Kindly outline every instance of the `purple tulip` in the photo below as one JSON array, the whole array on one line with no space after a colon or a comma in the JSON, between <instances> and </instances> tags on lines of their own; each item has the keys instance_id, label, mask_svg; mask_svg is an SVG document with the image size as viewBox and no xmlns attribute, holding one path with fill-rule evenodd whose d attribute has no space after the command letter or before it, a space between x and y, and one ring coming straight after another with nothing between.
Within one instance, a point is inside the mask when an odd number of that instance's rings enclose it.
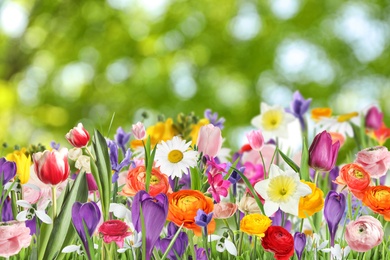
<instances>
[{"instance_id":1,"label":"purple tulip","mask_svg":"<svg viewBox=\"0 0 390 260\"><path fill-rule=\"evenodd\" d=\"M296 232L294 235L294 245L295 251L299 260L301 259L302 255L303 252L306 245L306 236L305 234L300 232Z\"/></svg>"},{"instance_id":2,"label":"purple tulip","mask_svg":"<svg viewBox=\"0 0 390 260\"><path fill-rule=\"evenodd\" d=\"M326 221L328 225L328 228L330 232L330 238L331 246L334 246L334 241L338 226L345 210L346 206L346 199L343 193L338 193L335 191L329 191L329 192L326 197L325 201L324 210L324 216Z\"/></svg>"},{"instance_id":3,"label":"purple tulip","mask_svg":"<svg viewBox=\"0 0 390 260\"><path fill-rule=\"evenodd\" d=\"M2 158L0 158L0 178L2 178L2 184L3 186L11 180L16 174L16 163L11 161L7 161L4 157Z\"/></svg>"},{"instance_id":4,"label":"purple tulip","mask_svg":"<svg viewBox=\"0 0 390 260\"><path fill-rule=\"evenodd\" d=\"M119 127L114 137L116 144L119 146L123 153L123 156L126 152L126 146L130 139L131 135L131 133L127 133L121 128L123 127Z\"/></svg>"},{"instance_id":5,"label":"purple tulip","mask_svg":"<svg viewBox=\"0 0 390 260\"><path fill-rule=\"evenodd\" d=\"M181 231L178 236L173 245L173 246L167 255L167 258L171 260L176 259L176 255L180 257L183 255L187 248L189 240L188 239L188 235L184 232ZM160 250L161 252L165 253L174 236L179 228L179 227L174 224L173 222L169 222L168 226L167 227L167 236L161 240L160 237L156 243L156 248Z\"/></svg>"},{"instance_id":6,"label":"purple tulip","mask_svg":"<svg viewBox=\"0 0 390 260\"><path fill-rule=\"evenodd\" d=\"M340 146L340 142L338 141L332 145L332 140L331 136L328 132L324 131L316 135L309 149L309 165L313 168L319 171L329 171L334 168Z\"/></svg>"},{"instance_id":7,"label":"purple tulip","mask_svg":"<svg viewBox=\"0 0 390 260\"><path fill-rule=\"evenodd\" d=\"M293 99L291 103L290 104L290 108L285 109L290 113L292 114L299 120L301 127L301 129L304 131L306 128L305 124L304 115L308 110L311 103L311 98L307 99L304 99L302 95L301 95L299 91L296 91L293 95Z\"/></svg>"},{"instance_id":8,"label":"purple tulip","mask_svg":"<svg viewBox=\"0 0 390 260\"><path fill-rule=\"evenodd\" d=\"M157 241L164 226L168 213L168 200L166 194L158 194L156 197L150 196L146 191L142 190L135 195L132 206L132 218L134 227L137 232L142 232L141 218L141 214L140 210L142 206L142 209L145 226L145 231L142 235L145 233L146 243L146 259L150 259L153 249Z\"/></svg>"},{"instance_id":9,"label":"purple tulip","mask_svg":"<svg viewBox=\"0 0 390 260\"><path fill-rule=\"evenodd\" d=\"M87 252L88 258L90 258L90 255L87 236L91 237L97 226L99 222L101 217L101 213L99 207L95 202L91 201L86 203L75 202L72 207L72 221L75 228ZM88 234L85 233L83 222L84 222L87 228Z\"/></svg>"},{"instance_id":10,"label":"purple tulip","mask_svg":"<svg viewBox=\"0 0 390 260\"><path fill-rule=\"evenodd\" d=\"M382 124L383 120L383 113L381 113L377 107L373 106L368 111L365 118L365 124L366 128L373 130L376 130L380 128Z\"/></svg>"}]
</instances>

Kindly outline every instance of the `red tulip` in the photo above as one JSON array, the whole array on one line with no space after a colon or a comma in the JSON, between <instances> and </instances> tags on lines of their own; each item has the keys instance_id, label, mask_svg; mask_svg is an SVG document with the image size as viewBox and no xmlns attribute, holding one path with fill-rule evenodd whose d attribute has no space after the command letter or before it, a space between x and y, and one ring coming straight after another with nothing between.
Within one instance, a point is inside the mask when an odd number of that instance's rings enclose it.
<instances>
[{"instance_id":1,"label":"red tulip","mask_svg":"<svg viewBox=\"0 0 390 260\"><path fill-rule=\"evenodd\" d=\"M87 130L83 127L82 123L79 123L79 124L68 132L65 136L69 143L73 146L77 148L81 148L86 146L88 143L90 139L90 136Z\"/></svg>"},{"instance_id":2,"label":"red tulip","mask_svg":"<svg viewBox=\"0 0 390 260\"><path fill-rule=\"evenodd\" d=\"M52 150L53 151L46 150L43 152L38 152L33 155L34 167L36 173L38 177L43 183L52 185L56 185L66 180L69 175L70 169L67 158L67 150L68 149L64 148L60 150L62 151Z\"/></svg>"}]
</instances>

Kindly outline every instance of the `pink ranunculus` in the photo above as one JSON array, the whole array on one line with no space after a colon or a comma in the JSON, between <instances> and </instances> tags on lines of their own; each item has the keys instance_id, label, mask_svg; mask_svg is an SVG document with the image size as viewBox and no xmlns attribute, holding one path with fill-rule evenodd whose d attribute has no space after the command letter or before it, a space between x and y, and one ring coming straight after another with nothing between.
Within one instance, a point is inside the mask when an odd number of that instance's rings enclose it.
<instances>
[{"instance_id":1,"label":"pink ranunculus","mask_svg":"<svg viewBox=\"0 0 390 260\"><path fill-rule=\"evenodd\" d=\"M134 136L137 140L143 140L146 136L145 126L144 126L142 122L137 122L137 123L132 125L132 132Z\"/></svg>"},{"instance_id":2,"label":"pink ranunculus","mask_svg":"<svg viewBox=\"0 0 390 260\"><path fill-rule=\"evenodd\" d=\"M377 146L375 147L367 148L357 153L355 163L359 164L369 173L372 178L379 178L387 173L390 166L390 153L386 147L382 146Z\"/></svg>"},{"instance_id":3,"label":"pink ranunculus","mask_svg":"<svg viewBox=\"0 0 390 260\"><path fill-rule=\"evenodd\" d=\"M238 209L238 205L234 203L226 202L221 202L217 204L214 204L213 214L214 218L219 219L226 219L231 217L237 210Z\"/></svg>"},{"instance_id":4,"label":"pink ranunculus","mask_svg":"<svg viewBox=\"0 0 390 260\"><path fill-rule=\"evenodd\" d=\"M30 228L26 227L25 222L13 221L7 222L0 222L0 256L7 258L18 253L21 249L29 246L31 241Z\"/></svg>"},{"instance_id":5,"label":"pink ranunculus","mask_svg":"<svg viewBox=\"0 0 390 260\"><path fill-rule=\"evenodd\" d=\"M83 127L82 123L78 123L77 127L72 128L65 136L69 143L73 146L77 148L81 148L87 146L88 143L90 139L90 136L87 130Z\"/></svg>"},{"instance_id":6,"label":"pink ranunculus","mask_svg":"<svg viewBox=\"0 0 390 260\"><path fill-rule=\"evenodd\" d=\"M366 215L358 218L357 220L349 222L350 223L346 226L345 235L345 239L348 244L352 250L359 252L365 252L380 244L382 242L384 234L383 228L380 221L373 217L368 215Z\"/></svg>"},{"instance_id":7,"label":"pink ranunculus","mask_svg":"<svg viewBox=\"0 0 390 260\"><path fill-rule=\"evenodd\" d=\"M118 246L120 248L122 248L124 244L124 239L132 233L129 230L130 227L123 221L119 220L109 220L104 222L103 222L101 226L99 227L98 231L103 237L104 242L107 243L115 242Z\"/></svg>"},{"instance_id":8,"label":"pink ranunculus","mask_svg":"<svg viewBox=\"0 0 390 260\"><path fill-rule=\"evenodd\" d=\"M264 138L261 131L259 130L253 130L246 134L246 136L250 145L252 149L256 151L260 151L264 145Z\"/></svg>"},{"instance_id":9,"label":"pink ranunculus","mask_svg":"<svg viewBox=\"0 0 390 260\"><path fill-rule=\"evenodd\" d=\"M214 157L217 155L221 148L223 139L222 140L221 129L211 124L207 124L209 125L203 126L201 127L199 133L197 141L198 150L199 152L203 152L203 155L208 155L206 156Z\"/></svg>"}]
</instances>

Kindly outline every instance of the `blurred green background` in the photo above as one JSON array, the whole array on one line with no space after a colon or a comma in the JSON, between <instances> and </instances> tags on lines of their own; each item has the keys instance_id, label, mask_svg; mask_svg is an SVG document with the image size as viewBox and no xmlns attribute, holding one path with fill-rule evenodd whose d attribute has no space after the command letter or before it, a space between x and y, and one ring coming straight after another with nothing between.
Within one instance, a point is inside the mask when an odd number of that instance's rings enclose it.
<instances>
[{"instance_id":1,"label":"blurred green background","mask_svg":"<svg viewBox=\"0 0 390 260\"><path fill-rule=\"evenodd\" d=\"M207 107L227 119L223 133L230 144L236 145L238 131L250 127L250 120L260 112L260 101L287 107L295 90L299 90L306 98L314 98L311 107L331 106L336 114L362 110L373 104L379 104L386 117L390 112L390 0L339 1L279 0L250 1L216 0L109 0L105 1L89 0L0 0L0 141L25 146L31 143L48 143L52 140L65 144L64 134L80 121L91 131L95 128L107 130L114 113L112 136L119 125L129 132L131 124L141 119L142 112L148 111L150 123L155 122L159 113L174 119L179 112L187 114L194 111L200 118Z\"/></svg>"}]
</instances>

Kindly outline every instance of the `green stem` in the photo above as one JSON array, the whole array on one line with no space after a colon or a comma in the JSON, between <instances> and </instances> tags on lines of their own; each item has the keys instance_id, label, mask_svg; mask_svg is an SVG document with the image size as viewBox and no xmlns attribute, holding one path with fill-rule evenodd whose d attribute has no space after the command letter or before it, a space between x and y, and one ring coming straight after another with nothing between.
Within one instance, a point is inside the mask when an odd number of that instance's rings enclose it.
<instances>
[{"instance_id":1,"label":"green stem","mask_svg":"<svg viewBox=\"0 0 390 260\"><path fill-rule=\"evenodd\" d=\"M242 231L240 233L238 248L238 256L240 256L242 251L242 249L243 235L244 235Z\"/></svg>"},{"instance_id":2,"label":"green stem","mask_svg":"<svg viewBox=\"0 0 390 260\"><path fill-rule=\"evenodd\" d=\"M52 204L53 202L52 207L53 207L52 214L53 212L52 219L54 224L54 219L56 218L57 208L57 204L56 191L56 187L55 185L51 187L52 191Z\"/></svg>"},{"instance_id":3,"label":"green stem","mask_svg":"<svg viewBox=\"0 0 390 260\"><path fill-rule=\"evenodd\" d=\"M187 233L189 240L190 254L191 252L192 259L197 259L196 256L193 240L193 238L194 234L193 234L192 230L187 230Z\"/></svg>"},{"instance_id":4,"label":"green stem","mask_svg":"<svg viewBox=\"0 0 390 260\"><path fill-rule=\"evenodd\" d=\"M348 191L348 198L347 196L348 200L348 214L351 221L353 220L352 215L352 204L351 193L352 192Z\"/></svg>"},{"instance_id":5,"label":"green stem","mask_svg":"<svg viewBox=\"0 0 390 260\"><path fill-rule=\"evenodd\" d=\"M266 167L264 159L262 154L260 150L259 153L262 161L264 174L264 179L267 179L268 177L268 173L266 171Z\"/></svg>"},{"instance_id":6,"label":"green stem","mask_svg":"<svg viewBox=\"0 0 390 260\"><path fill-rule=\"evenodd\" d=\"M315 170L315 173L314 184L318 187L317 183L319 172L318 170Z\"/></svg>"}]
</instances>

